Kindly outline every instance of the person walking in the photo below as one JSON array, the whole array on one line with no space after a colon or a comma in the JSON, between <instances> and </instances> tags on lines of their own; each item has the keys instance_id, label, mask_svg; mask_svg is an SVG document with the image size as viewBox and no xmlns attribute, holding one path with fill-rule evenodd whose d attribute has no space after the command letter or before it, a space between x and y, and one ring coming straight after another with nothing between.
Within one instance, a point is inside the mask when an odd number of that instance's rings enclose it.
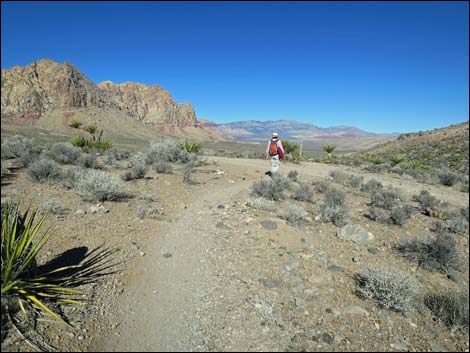
<instances>
[{"instance_id":1,"label":"person walking","mask_svg":"<svg viewBox=\"0 0 470 353\"><path fill-rule=\"evenodd\" d=\"M268 143L266 151L266 160L269 158L270 161L271 171L266 172L267 175L272 176L278 172L280 165L280 161L284 159L284 151L281 140L279 138L278 133L273 132L271 138Z\"/></svg>"}]
</instances>

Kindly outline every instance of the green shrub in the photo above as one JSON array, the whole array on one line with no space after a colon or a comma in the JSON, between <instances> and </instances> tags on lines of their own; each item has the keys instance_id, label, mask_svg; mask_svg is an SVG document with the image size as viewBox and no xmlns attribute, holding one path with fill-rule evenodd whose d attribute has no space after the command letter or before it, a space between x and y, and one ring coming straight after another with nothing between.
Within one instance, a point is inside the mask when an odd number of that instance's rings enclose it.
<instances>
[{"instance_id":1,"label":"green shrub","mask_svg":"<svg viewBox=\"0 0 470 353\"><path fill-rule=\"evenodd\" d=\"M374 164L382 164L384 163L384 159L378 156L371 156L369 159L370 162Z\"/></svg>"},{"instance_id":2,"label":"green shrub","mask_svg":"<svg viewBox=\"0 0 470 353\"><path fill-rule=\"evenodd\" d=\"M296 143L288 141L289 140L283 140L282 143L285 154L285 158L286 160L295 161L299 161L301 156L300 153L300 145Z\"/></svg>"},{"instance_id":3,"label":"green shrub","mask_svg":"<svg viewBox=\"0 0 470 353\"><path fill-rule=\"evenodd\" d=\"M390 159L391 164L393 167L398 165L404 161L405 161L405 156L402 154L395 154L391 156Z\"/></svg>"},{"instance_id":4,"label":"green shrub","mask_svg":"<svg viewBox=\"0 0 470 353\"><path fill-rule=\"evenodd\" d=\"M71 121L69 125L71 127L75 129L78 129L82 124L81 122L75 119Z\"/></svg>"},{"instance_id":5,"label":"green shrub","mask_svg":"<svg viewBox=\"0 0 470 353\"><path fill-rule=\"evenodd\" d=\"M89 125L84 127L84 131L88 132L89 133L92 135L93 135L97 132L97 128L98 129L96 124L91 124L93 125Z\"/></svg>"}]
</instances>

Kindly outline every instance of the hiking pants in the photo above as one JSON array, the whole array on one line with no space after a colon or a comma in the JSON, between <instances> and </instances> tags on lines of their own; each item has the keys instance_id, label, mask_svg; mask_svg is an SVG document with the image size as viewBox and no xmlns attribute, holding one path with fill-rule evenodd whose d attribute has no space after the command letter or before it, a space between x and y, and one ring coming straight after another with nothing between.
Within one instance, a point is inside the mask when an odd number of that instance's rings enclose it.
<instances>
[{"instance_id":1,"label":"hiking pants","mask_svg":"<svg viewBox=\"0 0 470 353\"><path fill-rule=\"evenodd\" d=\"M280 165L279 156L277 155L273 156L270 156L271 173L273 174L278 172Z\"/></svg>"}]
</instances>

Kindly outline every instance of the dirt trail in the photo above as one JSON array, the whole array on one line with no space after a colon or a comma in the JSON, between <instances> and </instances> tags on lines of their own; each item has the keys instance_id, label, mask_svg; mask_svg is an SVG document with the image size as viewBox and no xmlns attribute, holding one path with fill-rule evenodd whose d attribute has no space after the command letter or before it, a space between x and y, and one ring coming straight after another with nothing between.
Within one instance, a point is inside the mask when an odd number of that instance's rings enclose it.
<instances>
[{"instance_id":1,"label":"dirt trail","mask_svg":"<svg viewBox=\"0 0 470 353\"><path fill-rule=\"evenodd\" d=\"M121 318L116 318L116 322L120 323L111 334L95 342L96 349L103 351L193 351L196 344L194 338L197 328L194 318L198 300L213 287L207 280L207 271L204 254L210 249L211 241L207 235L213 230L213 224L207 223L207 214L221 202L246 187L243 183L228 188L212 187L210 193L206 190L195 195L180 215L173 215L174 221L164 225L158 230L159 236L153 238L153 244L145 244L148 251L135 271L129 271L134 277L129 278L127 290L120 298Z\"/></svg>"}]
</instances>

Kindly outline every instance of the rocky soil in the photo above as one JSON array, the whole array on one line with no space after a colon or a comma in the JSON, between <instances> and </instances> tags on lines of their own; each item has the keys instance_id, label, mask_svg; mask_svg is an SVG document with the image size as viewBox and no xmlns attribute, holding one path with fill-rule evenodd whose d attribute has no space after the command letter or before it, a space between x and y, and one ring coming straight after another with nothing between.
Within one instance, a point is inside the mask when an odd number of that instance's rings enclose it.
<instances>
[{"instance_id":1,"label":"rocky soil","mask_svg":"<svg viewBox=\"0 0 470 353\"><path fill-rule=\"evenodd\" d=\"M462 272L455 272L450 280L446 275L427 271L392 253L392 247L405 238L419 238L431 233L432 219L415 210L411 220L402 227L381 224L364 217L369 196L354 189L333 184L329 177L329 171L339 170L362 174L351 168L312 163L282 164L282 173L297 169L301 181L311 182L326 180L345 192L350 216L349 223L359 225L374 235L372 239L360 245L338 237L339 227L315 219L324 196L316 192L312 202L285 200L278 203L279 210L289 204L303 205L310 217L306 224L294 227L278 216L278 212L255 208L250 189L253 182L266 177L267 161L208 157L208 164L195 170L192 184L184 184L179 169L172 174L157 174L151 169L146 178L127 182L128 188L137 196L125 202L105 202L99 205L82 201L75 192L56 185L33 183L24 171L19 170L2 185L2 197L21 198L24 204L38 205L46 199L55 199L66 210L58 217L50 217L48 222L54 225L54 234L38 260L41 265L70 249L93 250L99 246L116 251L107 260L116 264L115 273L83 288L91 300L86 306L63 309L73 328L50 322L39 322L36 333L30 330L24 333L48 350L73 351L469 351L469 332L452 331L433 318L428 309L420 307L404 315L383 309L355 294L354 274L362 272L367 265L396 267L413 273L422 286L422 291L468 287L468 235L455 235L464 263ZM440 185L425 185L389 175L363 174L366 180L373 178L400 189L410 198L424 188L440 199L455 207L468 207L468 194ZM29 351L34 350L13 329L2 343L2 351Z\"/></svg>"}]
</instances>

